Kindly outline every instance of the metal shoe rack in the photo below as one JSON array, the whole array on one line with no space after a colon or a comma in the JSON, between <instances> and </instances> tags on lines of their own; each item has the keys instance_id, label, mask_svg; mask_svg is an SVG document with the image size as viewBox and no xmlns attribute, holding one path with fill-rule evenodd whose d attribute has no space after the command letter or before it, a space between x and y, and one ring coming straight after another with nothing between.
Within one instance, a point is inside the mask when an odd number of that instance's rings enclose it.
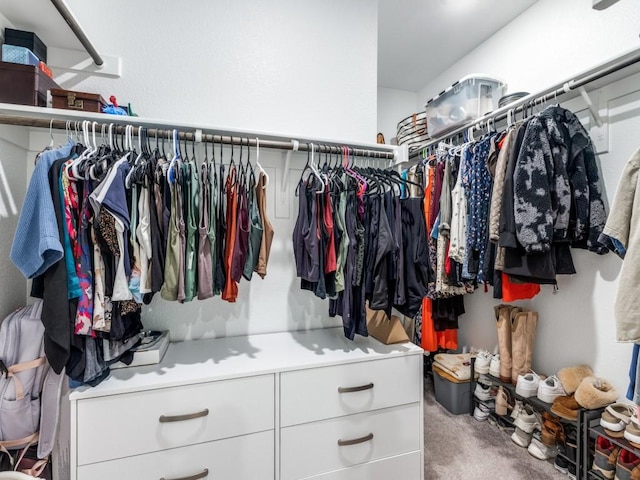
<instances>
[{"instance_id":1,"label":"metal shoe rack","mask_svg":"<svg viewBox=\"0 0 640 480\"><path fill-rule=\"evenodd\" d=\"M591 463L592 459L589 458L589 453L593 451L595 447L592 447L592 442L594 442L598 436L602 436L609 440L612 443L622 448L631 452L640 458L640 450L632 445L625 438L616 438L608 435L600 425L599 420L602 410L599 410L597 415L592 415L588 421L587 431L584 437L584 447L585 457L584 461L587 468L587 480L606 479L599 472L591 470Z\"/></svg>"},{"instance_id":2,"label":"metal shoe rack","mask_svg":"<svg viewBox=\"0 0 640 480\"><path fill-rule=\"evenodd\" d=\"M602 430L597 421L604 409L593 410L579 409L577 420L573 421L558 417L561 422L576 427L576 440L577 448L575 461L559 451L558 455L576 467L576 479L583 480L603 479L595 472L591 472L592 451L590 439L601 434ZM545 411L557 417L552 411L551 413L551 404L542 401L535 397L522 397L516 394L515 386L489 374L487 376L494 385L501 386L509 391L510 397L529 404L538 411ZM475 383L475 358L471 357L471 379L473 379L470 391L471 398L469 415L473 415L474 406L478 403L484 403L474 397ZM608 438L613 442L633 451L636 455L640 456L640 450L632 448L625 440ZM510 416L496 416L513 426L513 421Z\"/></svg>"}]
</instances>

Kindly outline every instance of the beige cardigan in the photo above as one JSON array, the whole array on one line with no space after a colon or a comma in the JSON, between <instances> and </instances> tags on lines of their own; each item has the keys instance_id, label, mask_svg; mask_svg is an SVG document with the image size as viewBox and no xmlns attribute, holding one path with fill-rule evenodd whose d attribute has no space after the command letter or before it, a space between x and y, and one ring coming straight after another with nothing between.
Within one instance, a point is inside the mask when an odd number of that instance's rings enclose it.
<instances>
[{"instance_id":1,"label":"beige cardigan","mask_svg":"<svg viewBox=\"0 0 640 480\"><path fill-rule=\"evenodd\" d=\"M623 170L616 192L615 199L605 226L603 233L622 244L626 251L619 279L619 283L614 308L617 330L617 340L623 342L640 342L640 310L637 303L640 293L640 189L638 188L640 180L640 148L632 156Z\"/></svg>"}]
</instances>

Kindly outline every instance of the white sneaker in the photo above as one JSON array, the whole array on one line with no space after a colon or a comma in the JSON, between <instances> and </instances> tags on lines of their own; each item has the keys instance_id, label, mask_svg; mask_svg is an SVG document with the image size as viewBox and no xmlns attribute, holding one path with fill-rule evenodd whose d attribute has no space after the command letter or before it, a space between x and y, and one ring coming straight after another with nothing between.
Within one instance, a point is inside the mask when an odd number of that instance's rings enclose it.
<instances>
[{"instance_id":1,"label":"white sneaker","mask_svg":"<svg viewBox=\"0 0 640 480\"><path fill-rule=\"evenodd\" d=\"M511 437L512 441L523 448L527 448L531 441L531 433L527 433L516 427L516 428Z\"/></svg>"},{"instance_id":2,"label":"white sneaker","mask_svg":"<svg viewBox=\"0 0 640 480\"><path fill-rule=\"evenodd\" d=\"M491 362L492 356L488 351L481 351L477 353L475 362L474 367L476 373L481 374L489 374L489 367Z\"/></svg>"},{"instance_id":3,"label":"white sneaker","mask_svg":"<svg viewBox=\"0 0 640 480\"><path fill-rule=\"evenodd\" d=\"M495 399L497 391L498 390L494 387L480 383L476 383L476 386L474 392L474 396L479 400L486 402Z\"/></svg>"},{"instance_id":4,"label":"white sneaker","mask_svg":"<svg viewBox=\"0 0 640 480\"><path fill-rule=\"evenodd\" d=\"M499 378L500 376L500 359L499 354L495 354L492 358L490 363L489 372L493 377Z\"/></svg>"},{"instance_id":5,"label":"white sneaker","mask_svg":"<svg viewBox=\"0 0 640 480\"><path fill-rule=\"evenodd\" d=\"M512 419L515 419L523 408L524 408L524 405L522 401L518 400L516 400L514 406L510 415Z\"/></svg>"},{"instance_id":6,"label":"white sneaker","mask_svg":"<svg viewBox=\"0 0 640 480\"><path fill-rule=\"evenodd\" d=\"M532 433L535 428L540 425L540 423L536 414L532 408L528 405L525 405L520 411L514 421L514 425L522 430L527 433Z\"/></svg>"},{"instance_id":7,"label":"white sneaker","mask_svg":"<svg viewBox=\"0 0 640 480\"><path fill-rule=\"evenodd\" d=\"M519 375L517 379L516 388L516 394L524 398L528 398L536 395L538 390L539 382L540 380L538 375L534 372L531 372L524 375Z\"/></svg>"},{"instance_id":8,"label":"white sneaker","mask_svg":"<svg viewBox=\"0 0 640 480\"><path fill-rule=\"evenodd\" d=\"M478 404L475 408L474 410L473 417L478 421L486 421L488 418L490 414L490 409L486 406L482 404Z\"/></svg>"},{"instance_id":9,"label":"white sneaker","mask_svg":"<svg viewBox=\"0 0 640 480\"><path fill-rule=\"evenodd\" d=\"M561 383L557 376L553 375L540 382L538 387L537 394L538 399L544 402L552 404L557 397L566 395Z\"/></svg>"},{"instance_id":10,"label":"white sneaker","mask_svg":"<svg viewBox=\"0 0 640 480\"><path fill-rule=\"evenodd\" d=\"M533 456L538 459L543 460L548 460L555 457L557 453L555 448L544 445L541 441L534 437L533 437L528 447L528 452Z\"/></svg>"}]
</instances>

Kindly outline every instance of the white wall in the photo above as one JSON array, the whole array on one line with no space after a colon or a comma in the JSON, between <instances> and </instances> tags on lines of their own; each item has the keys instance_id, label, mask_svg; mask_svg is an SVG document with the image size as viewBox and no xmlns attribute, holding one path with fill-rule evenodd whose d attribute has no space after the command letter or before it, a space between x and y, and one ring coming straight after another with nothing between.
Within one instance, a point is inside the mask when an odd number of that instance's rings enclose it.
<instances>
[{"instance_id":1,"label":"white wall","mask_svg":"<svg viewBox=\"0 0 640 480\"><path fill-rule=\"evenodd\" d=\"M34 156L27 158L28 133L26 129L12 126L0 125L0 162L8 180L10 192L6 191L0 182L0 193L8 213L8 217L0 217L0 259L4 259L0 264L0 321L16 308L24 304L27 295L26 286L26 281L20 281L22 275L19 271L9 260L9 255L17 222L17 216L11 213L9 201L9 193L13 198L18 210L22 204L26 189L26 183L27 161L33 163Z\"/></svg>"},{"instance_id":2,"label":"white wall","mask_svg":"<svg viewBox=\"0 0 640 480\"><path fill-rule=\"evenodd\" d=\"M69 6L99 51L123 58L123 76L119 79L92 78L84 80L62 76L63 86L82 91L100 92L106 100L112 93L123 103L130 101L139 116L187 121L233 128L263 130L285 134L374 142L376 133L377 41L377 2L368 0L273 0L268 2L256 0L137 0L99 0L95 1L69 0Z\"/></svg>"},{"instance_id":3,"label":"white wall","mask_svg":"<svg viewBox=\"0 0 640 480\"><path fill-rule=\"evenodd\" d=\"M192 0L180 2L160 0L82 2L70 0L68 4L100 51L123 57L123 77L119 79L70 77L67 73L59 77L65 87L101 93L106 98L113 93L121 100L131 101L136 112L144 116L233 128L278 132L286 135L341 139L345 141L376 142L376 92L377 3L366 0L330 0L319 2L292 0L265 2L254 0ZM183 305L160 300L159 295L142 311L145 328L171 330L171 340L204 338L341 325L341 320L327 317L328 303L315 299L311 293L301 291L295 274L291 238L297 212L297 199L293 193L307 154L294 155L290 174L282 191L283 160L281 152L262 149L260 161L270 174L271 183L268 189L268 211L275 233L267 277L263 280L256 275L251 283L241 281L237 303L230 304L218 298ZM31 132L30 149L35 152L50 141L45 129Z\"/></svg>"},{"instance_id":4,"label":"white wall","mask_svg":"<svg viewBox=\"0 0 640 480\"><path fill-rule=\"evenodd\" d=\"M386 144L398 144L393 140L396 136L397 124L399 121L416 112L415 107L417 99L417 93L413 92L383 87L378 87L377 92L377 108L378 120L377 118L378 132L383 132Z\"/></svg>"},{"instance_id":5,"label":"white wall","mask_svg":"<svg viewBox=\"0 0 640 480\"><path fill-rule=\"evenodd\" d=\"M535 92L640 45L639 41L640 9L636 0L622 0L603 12L592 10L590 0L541 0L418 92L418 105L468 73L482 72L506 79L510 92L523 90ZM555 296L548 287L535 299L521 303L540 312L533 368L542 373L551 374L564 366L585 362L591 365L597 373L613 382L622 397L626 392L631 345L616 343L613 305L621 263L613 254L602 257L574 249L574 259L578 275L559 278L559 292ZM613 198L621 171L634 149L640 146L637 133L640 128L640 98L637 92L638 76L633 79L605 88L601 93L610 116L610 151L600 157L609 204ZM465 299L467 314L461 318L460 343L493 349L497 340L492 306L498 302L479 291ZM585 108L579 100L563 104L574 111ZM581 120L589 121L586 112L580 112Z\"/></svg>"},{"instance_id":6,"label":"white wall","mask_svg":"<svg viewBox=\"0 0 640 480\"><path fill-rule=\"evenodd\" d=\"M640 46L639 38L640 10L637 0L622 0L602 12L591 8L591 0L540 0L529 9L430 82L418 92L418 108L423 108L426 101L456 81L469 74L481 72L505 80L508 85L508 92L524 91L535 92L633 48Z\"/></svg>"}]
</instances>

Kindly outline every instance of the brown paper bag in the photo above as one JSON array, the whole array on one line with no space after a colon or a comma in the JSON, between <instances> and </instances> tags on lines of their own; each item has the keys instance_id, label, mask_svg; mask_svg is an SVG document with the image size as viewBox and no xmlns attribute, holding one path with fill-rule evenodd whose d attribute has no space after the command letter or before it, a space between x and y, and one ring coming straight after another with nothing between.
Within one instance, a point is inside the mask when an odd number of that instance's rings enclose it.
<instances>
[{"instance_id":1,"label":"brown paper bag","mask_svg":"<svg viewBox=\"0 0 640 480\"><path fill-rule=\"evenodd\" d=\"M384 311L373 311L366 306L367 322L367 327L369 334L381 342L385 344L401 343L410 341L400 319L393 314L390 319Z\"/></svg>"}]
</instances>

